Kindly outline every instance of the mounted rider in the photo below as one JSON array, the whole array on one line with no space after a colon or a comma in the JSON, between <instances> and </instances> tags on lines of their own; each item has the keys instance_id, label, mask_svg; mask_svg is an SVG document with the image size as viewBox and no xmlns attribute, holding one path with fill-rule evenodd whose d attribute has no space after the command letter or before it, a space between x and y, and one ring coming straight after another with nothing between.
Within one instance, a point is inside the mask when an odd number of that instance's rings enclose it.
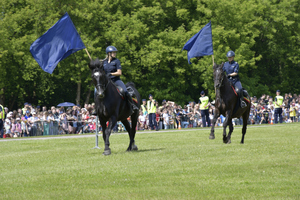
<instances>
[{"instance_id":1,"label":"mounted rider","mask_svg":"<svg viewBox=\"0 0 300 200\"><path fill-rule=\"evenodd\" d=\"M244 100L243 90L242 87L239 77L238 73L239 69L239 64L235 61L234 60L235 54L232 50L228 51L226 55L228 59L228 62L225 62L224 66L223 67L223 71L226 72L228 80L235 86L236 91L239 96L241 103L241 107L243 108L247 106L247 105Z\"/></svg>"},{"instance_id":2,"label":"mounted rider","mask_svg":"<svg viewBox=\"0 0 300 200\"><path fill-rule=\"evenodd\" d=\"M133 111L138 111L139 109L133 102L131 95L128 92L125 85L121 79L120 78L121 74L122 76L122 69L120 60L116 58L117 48L113 46L108 46L106 49L106 57L103 61L103 65L105 73L109 76L114 83L122 88L125 93L126 100L128 101Z\"/></svg>"}]
</instances>

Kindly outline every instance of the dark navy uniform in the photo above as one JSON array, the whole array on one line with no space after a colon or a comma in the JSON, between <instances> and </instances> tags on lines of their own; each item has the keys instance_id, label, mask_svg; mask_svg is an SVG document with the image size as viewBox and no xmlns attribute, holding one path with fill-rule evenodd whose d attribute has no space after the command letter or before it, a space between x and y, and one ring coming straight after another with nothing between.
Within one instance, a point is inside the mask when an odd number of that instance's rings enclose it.
<instances>
[{"instance_id":1,"label":"dark navy uniform","mask_svg":"<svg viewBox=\"0 0 300 200\"><path fill-rule=\"evenodd\" d=\"M2 115L0 115L0 138L3 138L4 131L3 127L4 128L5 113L5 111L2 105L0 103L0 114L2 111Z\"/></svg>"},{"instance_id":2,"label":"dark navy uniform","mask_svg":"<svg viewBox=\"0 0 300 200\"><path fill-rule=\"evenodd\" d=\"M115 58L113 58L110 63L108 63L108 59L104 60L103 65L105 72L110 77L112 81L122 88L126 93L127 91L126 86L120 78L120 76L114 76L110 74L116 72L117 72L118 69L122 70L121 64L119 59Z\"/></svg>"},{"instance_id":3,"label":"dark navy uniform","mask_svg":"<svg viewBox=\"0 0 300 200\"><path fill-rule=\"evenodd\" d=\"M228 80L235 86L235 89L237 93L239 96L241 102L241 106L242 108L246 107L246 103L244 101L244 97L241 83L239 77L239 75L235 75L237 76L227 76ZM234 73L234 72L238 74L239 69L239 65L236 61L232 60L225 63L223 67L223 71L226 72L227 75ZM229 51L228 54L230 53ZM229 57L231 56L226 56Z\"/></svg>"},{"instance_id":4,"label":"dark navy uniform","mask_svg":"<svg viewBox=\"0 0 300 200\"><path fill-rule=\"evenodd\" d=\"M223 67L223 71L226 72L227 75L231 74L235 72L236 73L238 73L239 69L239 64L235 61L234 60L230 62L229 61L225 63ZM228 75L228 80L234 84L236 88L237 87L240 91L242 88L242 87L239 77L239 75L237 75L233 77L229 76Z\"/></svg>"}]
</instances>

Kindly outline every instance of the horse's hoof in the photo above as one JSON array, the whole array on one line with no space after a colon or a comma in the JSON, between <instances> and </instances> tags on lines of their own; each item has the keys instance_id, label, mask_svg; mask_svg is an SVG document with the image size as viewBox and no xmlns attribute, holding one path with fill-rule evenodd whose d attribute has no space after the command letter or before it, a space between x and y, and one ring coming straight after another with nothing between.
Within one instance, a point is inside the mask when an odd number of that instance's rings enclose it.
<instances>
[{"instance_id":1,"label":"horse's hoof","mask_svg":"<svg viewBox=\"0 0 300 200\"><path fill-rule=\"evenodd\" d=\"M223 143L227 144L228 141L227 138L223 138Z\"/></svg>"},{"instance_id":2,"label":"horse's hoof","mask_svg":"<svg viewBox=\"0 0 300 200\"><path fill-rule=\"evenodd\" d=\"M105 155L106 156L111 154L111 150L105 150L102 155Z\"/></svg>"},{"instance_id":3,"label":"horse's hoof","mask_svg":"<svg viewBox=\"0 0 300 200\"><path fill-rule=\"evenodd\" d=\"M132 145L132 149L133 151L137 151L138 149L137 145L133 144L135 145Z\"/></svg>"},{"instance_id":4,"label":"horse's hoof","mask_svg":"<svg viewBox=\"0 0 300 200\"><path fill-rule=\"evenodd\" d=\"M215 139L215 135L211 135L210 134L209 139Z\"/></svg>"},{"instance_id":5,"label":"horse's hoof","mask_svg":"<svg viewBox=\"0 0 300 200\"><path fill-rule=\"evenodd\" d=\"M227 144L230 144L231 142L231 140L229 140L228 139Z\"/></svg>"}]
</instances>

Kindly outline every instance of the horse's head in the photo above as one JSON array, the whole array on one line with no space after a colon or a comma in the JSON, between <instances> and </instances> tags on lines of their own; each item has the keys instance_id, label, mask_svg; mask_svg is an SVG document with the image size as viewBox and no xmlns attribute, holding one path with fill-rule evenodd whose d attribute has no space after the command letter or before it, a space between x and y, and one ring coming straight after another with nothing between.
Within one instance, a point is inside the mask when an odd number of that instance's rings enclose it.
<instances>
[{"instance_id":1,"label":"horse's head","mask_svg":"<svg viewBox=\"0 0 300 200\"><path fill-rule=\"evenodd\" d=\"M224 77L223 67L224 63L220 64L222 65L217 65L215 62L213 66L214 72L213 71L214 79L214 87L219 88L223 85L223 81Z\"/></svg>"},{"instance_id":2,"label":"horse's head","mask_svg":"<svg viewBox=\"0 0 300 200\"><path fill-rule=\"evenodd\" d=\"M98 59L92 60L91 60L89 64L89 68L91 69L92 75L92 80L95 87L97 91L97 94L99 98L104 98L105 95L104 95L107 83L108 83L108 78L105 73L103 66L103 61Z\"/></svg>"}]
</instances>

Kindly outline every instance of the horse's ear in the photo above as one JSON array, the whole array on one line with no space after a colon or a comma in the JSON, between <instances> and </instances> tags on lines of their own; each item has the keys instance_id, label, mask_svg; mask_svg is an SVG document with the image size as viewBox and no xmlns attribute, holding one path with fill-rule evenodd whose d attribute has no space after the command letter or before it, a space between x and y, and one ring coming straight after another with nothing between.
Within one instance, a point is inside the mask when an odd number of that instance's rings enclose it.
<instances>
[{"instance_id":1,"label":"horse's ear","mask_svg":"<svg viewBox=\"0 0 300 200\"><path fill-rule=\"evenodd\" d=\"M88 65L91 71L93 71L96 67L94 63L94 60L91 60Z\"/></svg>"},{"instance_id":2,"label":"horse's ear","mask_svg":"<svg viewBox=\"0 0 300 200\"><path fill-rule=\"evenodd\" d=\"M96 68L100 68L98 67L103 66L103 62L101 61L97 58L95 60L91 60L89 64L90 71L91 69L92 71Z\"/></svg>"},{"instance_id":3,"label":"horse's ear","mask_svg":"<svg viewBox=\"0 0 300 200\"><path fill-rule=\"evenodd\" d=\"M222 62L221 66L223 69L224 63L224 62Z\"/></svg>"},{"instance_id":4,"label":"horse's ear","mask_svg":"<svg viewBox=\"0 0 300 200\"><path fill-rule=\"evenodd\" d=\"M214 61L213 65L213 69L216 69L217 65Z\"/></svg>"}]
</instances>

